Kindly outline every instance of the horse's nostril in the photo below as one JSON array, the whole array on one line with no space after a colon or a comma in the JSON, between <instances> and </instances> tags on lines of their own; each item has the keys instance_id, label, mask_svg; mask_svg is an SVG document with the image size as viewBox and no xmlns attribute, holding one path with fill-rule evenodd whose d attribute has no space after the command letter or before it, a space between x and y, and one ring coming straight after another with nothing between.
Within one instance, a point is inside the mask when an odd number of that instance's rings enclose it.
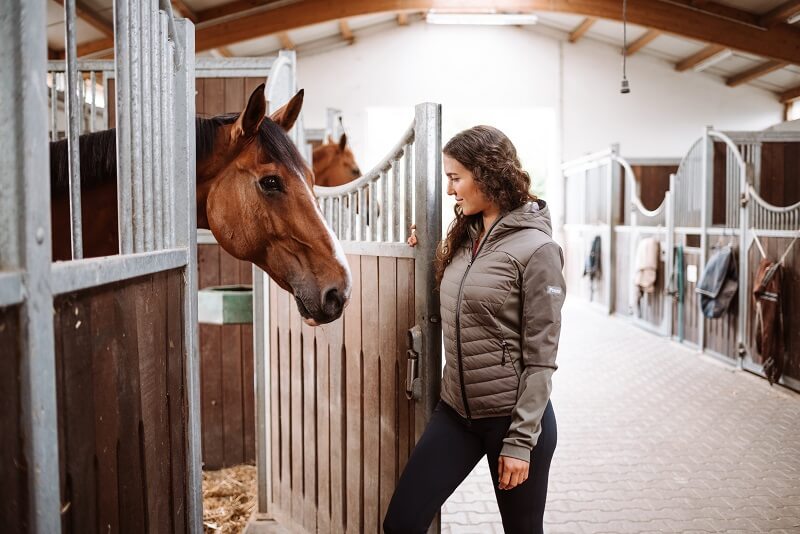
<instances>
[{"instance_id":1,"label":"horse's nostril","mask_svg":"<svg viewBox=\"0 0 800 534\"><path fill-rule=\"evenodd\" d=\"M330 315L339 315L343 308L343 299L340 291L336 288L331 288L324 293L323 308Z\"/></svg>"}]
</instances>

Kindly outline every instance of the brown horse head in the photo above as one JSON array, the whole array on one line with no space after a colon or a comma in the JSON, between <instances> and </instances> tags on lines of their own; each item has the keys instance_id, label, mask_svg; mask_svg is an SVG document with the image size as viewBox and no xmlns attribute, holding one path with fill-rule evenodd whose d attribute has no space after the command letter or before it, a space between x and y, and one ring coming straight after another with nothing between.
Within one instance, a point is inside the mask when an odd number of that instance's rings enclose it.
<instances>
[{"instance_id":1,"label":"brown horse head","mask_svg":"<svg viewBox=\"0 0 800 534\"><path fill-rule=\"evenodd\" d=\"M299 116L303 100L303 91L299 92L284 106L267 118L263 84L253 92L245 109L237 115L215 117L198 121L197 189L198 227L210 229L221 246L236 258L252 262L268 273L275 282L294 296L301 315L312 326L333 321L340 316L351 292L351 273L339 243L326 224L313 193L313 175L287 134Z\"/></svg>"},{"instance_id":2,"label":"brown horse head","mask_svg":"<svg viewBox=\"0 0 800 534\"><path fill-rule=\"evenodd\" d=\"M347 143L346 133L342 135L338 143L329 138L327 142L313 149L313 165L316 185L329 187L346 184L360 177L361 173L354 156Z\"/></svg>"}]
</instances>

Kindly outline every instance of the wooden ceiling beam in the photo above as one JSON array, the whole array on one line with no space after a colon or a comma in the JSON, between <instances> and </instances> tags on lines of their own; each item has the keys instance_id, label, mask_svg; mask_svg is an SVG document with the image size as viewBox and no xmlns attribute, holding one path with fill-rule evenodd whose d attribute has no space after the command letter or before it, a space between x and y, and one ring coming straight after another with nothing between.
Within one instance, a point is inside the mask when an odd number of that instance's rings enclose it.
<instances>
[{"instance_id":1,"label":"wooden ceiling beam","mask_svg":"<svg viewBox=\"0 0 800 534\"><path fill-rule=\"evenodd\" d=\"M798 85L780 93L777 95L782 103L787 103L795 100L800 99L800 85Z\"/></svg>"},{"instance_id":2,"label":"wooden ceiling beam","mask_svg":"<svg viewBox=\"0 0 800 534\"><path fill-rule=\"evenodd\" d=\"M571 32L568 39L570 43L576 43L579 39L583 37L588 30L593 26L597 19L592 17L587 17Z\"/></svg>"},{"instance_id":3,"label":"wooden ceiling beam","mask_svg":"<svg viewBox=\"0 0 800 534\"><path fill-rule=\"evenodd\" d=\"M108 37L113 38L113 24L103 18L93 9L80 0L76 0L75 6L76 12L76 16L84 21ZM65 0L55 0L58 4L63 6Z\"/></svg>"},{"instance_id":4,"label":"wooden ceiling beam","mask_svg":"<svg viewBox=\"0 0 800 534\"><path fill-rule=\"evenodd\" d=\"M777 24L786 22L791 17L800 13L800 0L790 0L776 7L762 16L760 19L761 24L766 27L771 27Z\"/></svg>"},{"instance_id":5,"label":"wooden ceiling beam","mask_svg":"<svg viewBox=\"0 0 800 534\"><path fill-rule=\"evenodd\" d=\"M753 80L785 67L788 63L771 60L759 64L751 68L736 74L730 77L726 80L726 84L730 87L735 87Z\"/></svg>"},{"instance_id":6,"label":"wooden ceiling beam","mask_svg":"<svg viewBox=\"0 0 800 534\"><path fill-rule=\"evenodd\" d=\"M340 20L339 25L340 33L343 39L346 40L351 46L355 41L355 37L351 29L347 20Z\"/></svg>"},{"instance_id":7,"label":"wooden ceiling beam","mask_svg":"<svg viewBox=\"0 0 800 534\"><path fill-rule=\"evenodd\" d=\"M234 16L239 15L243 15L247 12L268 7L271 4L282 0L235 0L218 6L207 8L196 12L199 22L208 22L218 18Z\"/></svg>"},{"instance_id":8,"label":"wooden ceiling beam","mask_svg":"<svg viewBox=\"0 0 800 534\"><path fill-rule=\"evenodd\" d=\"M634 54L646 46L663 33L659 30L649 30L631 44L627 46L626 51L627 55L630 56Z\"/></svg>"},{"instance_id":9,"label":"wooden ceiling beam","mask_svg":"<svg viewBox=\"0 0 800 534\"><path fill-rule=\"evenodd\" d=\"M226 46L222 46L216 49L216 50L218 54L222 57L229 58L234 56L233 52L227 47Z\"/></svg>"},{"instance_id":10,"label":"wooden ceiling beam","mask_svg":"<svg viewBox=\"0 0 800 534\"><path fill-rule=\"evenodd\" d=\"M712 16L722 19L749 25L755 28L763 28L761 24L760 16L751 12L742 10L712 1L684 0L662 0L662 1L684 7L694 12Z\"/></svg>"},{"instance_id":11,"label":"wooden ceiling beam","mask_svg":"<svg viewBox=\"0 0 800 534\"><path fill-rule=\"evenodd\" d=\"M397 14L397 24L401 26L407 26L409 23L408 19L408 15L406 12L402 12Z\"/></svg>"},{"instance_id":12,"label":"wooden ceiling beam","mask_svg":"<svg viewBox=\"0 0 800 534\"><path fill-rule=\"evenodd\" d=\"M170 0L173 6L181 16L192 21L196 25L200 20L197 14L181 0Z\"/></svg>"},{"instance_id":13,"label":"wooden ceiling beam","mask_svg":"<svg viewBox=\"0 0 800 534\"><path fill-rule=\"evenodd\" d=\"M456 7L460 10L485 8L488 4L499 11L525 12L540 11L568 13L620 21L622 17L619 0L461 0L457 3L453 0L341 0L333 3L328 0L305 0L299 3L282 4L277 7L250 15L198 28L196 35L196 49L202 51L232 43L322 22L381 12L395 12L399 9L424 11L430 9L443 9ZM786 25L778 25L767 32L758 26L757 16L738 10L731 10L710 1L700 11L687 0L638 0L628 5L628 21L633 24L754 54L770 59L800 64L800 30ZM712 8L729 14L725 15L708 11Z\"/></svg>"},{"instance_id":14,"label":"wooden ceiling beam","mask_svg":"<svg viewBox=\"0 0 800 534\"><path fill-rule=\"evenodd\" d=\"M292 41L287 32L280 32L277 36L281 44L282 49L290 50L294 50L296 47L295 43Z\"/></svg>"},{"instance_id":15,"label":"wooden ceiling beam","mask_svg":"<svg viewBox=\"0 0 800 534\"><path fill-rule=\"evenodd\" d=\"M726 47L719 45L709 45L698 52L685 58L677 63L676 63L675 68L677 71L682 72L693 68L702 62L726 50Z\"/></svg>"}]
</instances>

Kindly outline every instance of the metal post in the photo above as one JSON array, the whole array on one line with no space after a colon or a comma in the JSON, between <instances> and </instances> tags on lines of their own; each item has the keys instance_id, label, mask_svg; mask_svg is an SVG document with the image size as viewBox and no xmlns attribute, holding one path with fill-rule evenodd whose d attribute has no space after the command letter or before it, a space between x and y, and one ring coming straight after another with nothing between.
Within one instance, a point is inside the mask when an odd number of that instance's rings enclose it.
<instances>
[{"instance_id":1,"label":"metal post","mask_svg":"<svg viewBox=\"0 0 800 534\"><path fill-rule=\"evenodd\" d=\"M176 226L177 230L176 245L187 249L189 259L184 277L185 285L183 292L184 306L184 335L187 412L187 451L186 478L189 531L198 534L202 532L202 490L200 412L199 363L197 321L197 275L196 214L195 110L194 26L186 18L175 21L175 36L185 49L180 68L175 74L174 99L174 107L175 169L174 179L180 183L180 193L175 199Z\"/></svg>"},{"instance_id":2,"label":"metal post","mask_svg":"<svg viewBox=\"0 0 800 534\"><path fill-rule=\"evenodd\" d=\"M713 141L708 133L712 129L709 125L703 132L703 138L701 170L701 201L700 212L701 216L700 225L701 232L700 261L699 269L702 272L706 265L708 257L708 230L711 213L710 205L709 204L713 197L711 191L713 176ZM703 313L699 313L699 348L702 353L705 348L705 317Z\"/></svg>"},{"instance_id":3,"label":"metal post","mask_svg":"<svg viewBox=\"0 0 800 534\"><path fill-rule=\"evenodd\" d=\"M28 532L40 534L61 533L61 510L59 482L59 460L52 296L50 285L51 251L49 185L48 127L46 49L47 13L45 2L4 2L0 22L0 110L5 120L0 133L0 240L0 268L23 272L24 300L19 308L21 342L18 381L20 389L20 425L22 429L27 495L22 497ZM2 357L8 357L3 346Z\"/></svg>"},{"instance_id":4,"label":"metal post","mask_svg":"<svg viewBox=\"0 0 800 534\"><path fill-rule=\"evenodd\" d=\"M164 79L164 66L162 62L163 56L166 52L166 22L158 7L157 0L151 0L153 5L152 34L152 81L153 85L152 93L155 100L152 106L152 133L154 141L153 146L153 175L154 243L156 250L164 249L164 227L163 220L164 206L161 141L163 132L168 132L168 129L162 129L162 111L165 101L163 93Z\"/></svg>"},{"instance_id":5,"label":"metal post","mask_svg":"<svg viewBox=\"0 0 800 534\"><path fill-rule=\"evenodd\" d=\"M120 245L120 255L133 253L132 208L132 163L130 158L131 148L131 64L128 60L131 48L130 35L131 5L124 1L114 1L115 72L116 128L117 172L118 226ZM112 99L107 90L107 100ZM110 104L106 101L106 108Z\"/></svg>"},{"instance_id":6,"label":"metal post","mask_svg":"<svg viewBox=\"0 0 800 534\"><path fill-rule=\"evenodd\" d=\"M412 201L415 187L414 172L413 167L415 158L414 141L412 140L405 146L404 153L405 155L403 187L403 196L404 200L403 211L403 221L401 224L401 231L399 241L403 242L410 236L410 226L412 223Z\"/></svg>"},{"instance_id":7,"label":"metal post","mask_svg":"<svg viewBox=\"0 0 800 534\"><path fill-rule=\"evenodd\" d=\"M616 236L617 214L619 207L620 179L620 167L613 159L609 159L608 164L607 205L607 243L605 247L604 260L601 268L605 286L607 314L612 314L615 309L616 300L615 296L616 288ZM619 154L619 144L613 144L610 153Z\"/></svg>"},{"instance_id":8,"label":"metal post","mask_svg":"<svg viewBox=\"0 0 800 534\"><path fill-rule=\"evenodd\" d=\"M142 172L143 214L143 239L144 251L150 251L154 250L153 175L153 159L152 114L151 51L154 46L151 37L151 20L152 0L142 0L140 7L141 45L141 99L142 143L141 164Z\"/></svg>"},{"instance_id":9,"label":"metal post","mask_svg":"<svg viewBox=\"0 0 800 534\"><path fill-rule=\"evenodd\" d=\"M81 190L79 137L80 133L80 122L82 118L82 104L79 100L78 83L82 83L82 78L79 79L77 69L76 21L75 0L64 0L67 66L65 95L68 120L68 134L67 138L68 148L70 200L70 217L72 259L79 259L83 258L82 235Z\"/></svg>"}]
</instances>

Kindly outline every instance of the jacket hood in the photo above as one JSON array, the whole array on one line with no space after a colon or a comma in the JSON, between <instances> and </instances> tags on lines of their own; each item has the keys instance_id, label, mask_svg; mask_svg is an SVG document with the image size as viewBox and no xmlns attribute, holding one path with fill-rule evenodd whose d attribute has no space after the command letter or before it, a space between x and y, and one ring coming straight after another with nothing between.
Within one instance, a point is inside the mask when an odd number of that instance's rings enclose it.
<instances>
[{"instance_id":1,"label":"jacket hood","mask_svg":"<svg viewBox=\"0 0 800 534\"><path fill-rule=\"evenodd\" d=\"M544 200L538 199L539 200L529 202L511 211L501 215L499 221L497 221L488 238L487 242L493 241L508 233L522 229L532 228L544 232L547 236L552 237L552 227L551 218L548 206ZM470 234L473 239L478 236L480 221L475 225L470 228Z\"/></svg>"}]
</instances>

